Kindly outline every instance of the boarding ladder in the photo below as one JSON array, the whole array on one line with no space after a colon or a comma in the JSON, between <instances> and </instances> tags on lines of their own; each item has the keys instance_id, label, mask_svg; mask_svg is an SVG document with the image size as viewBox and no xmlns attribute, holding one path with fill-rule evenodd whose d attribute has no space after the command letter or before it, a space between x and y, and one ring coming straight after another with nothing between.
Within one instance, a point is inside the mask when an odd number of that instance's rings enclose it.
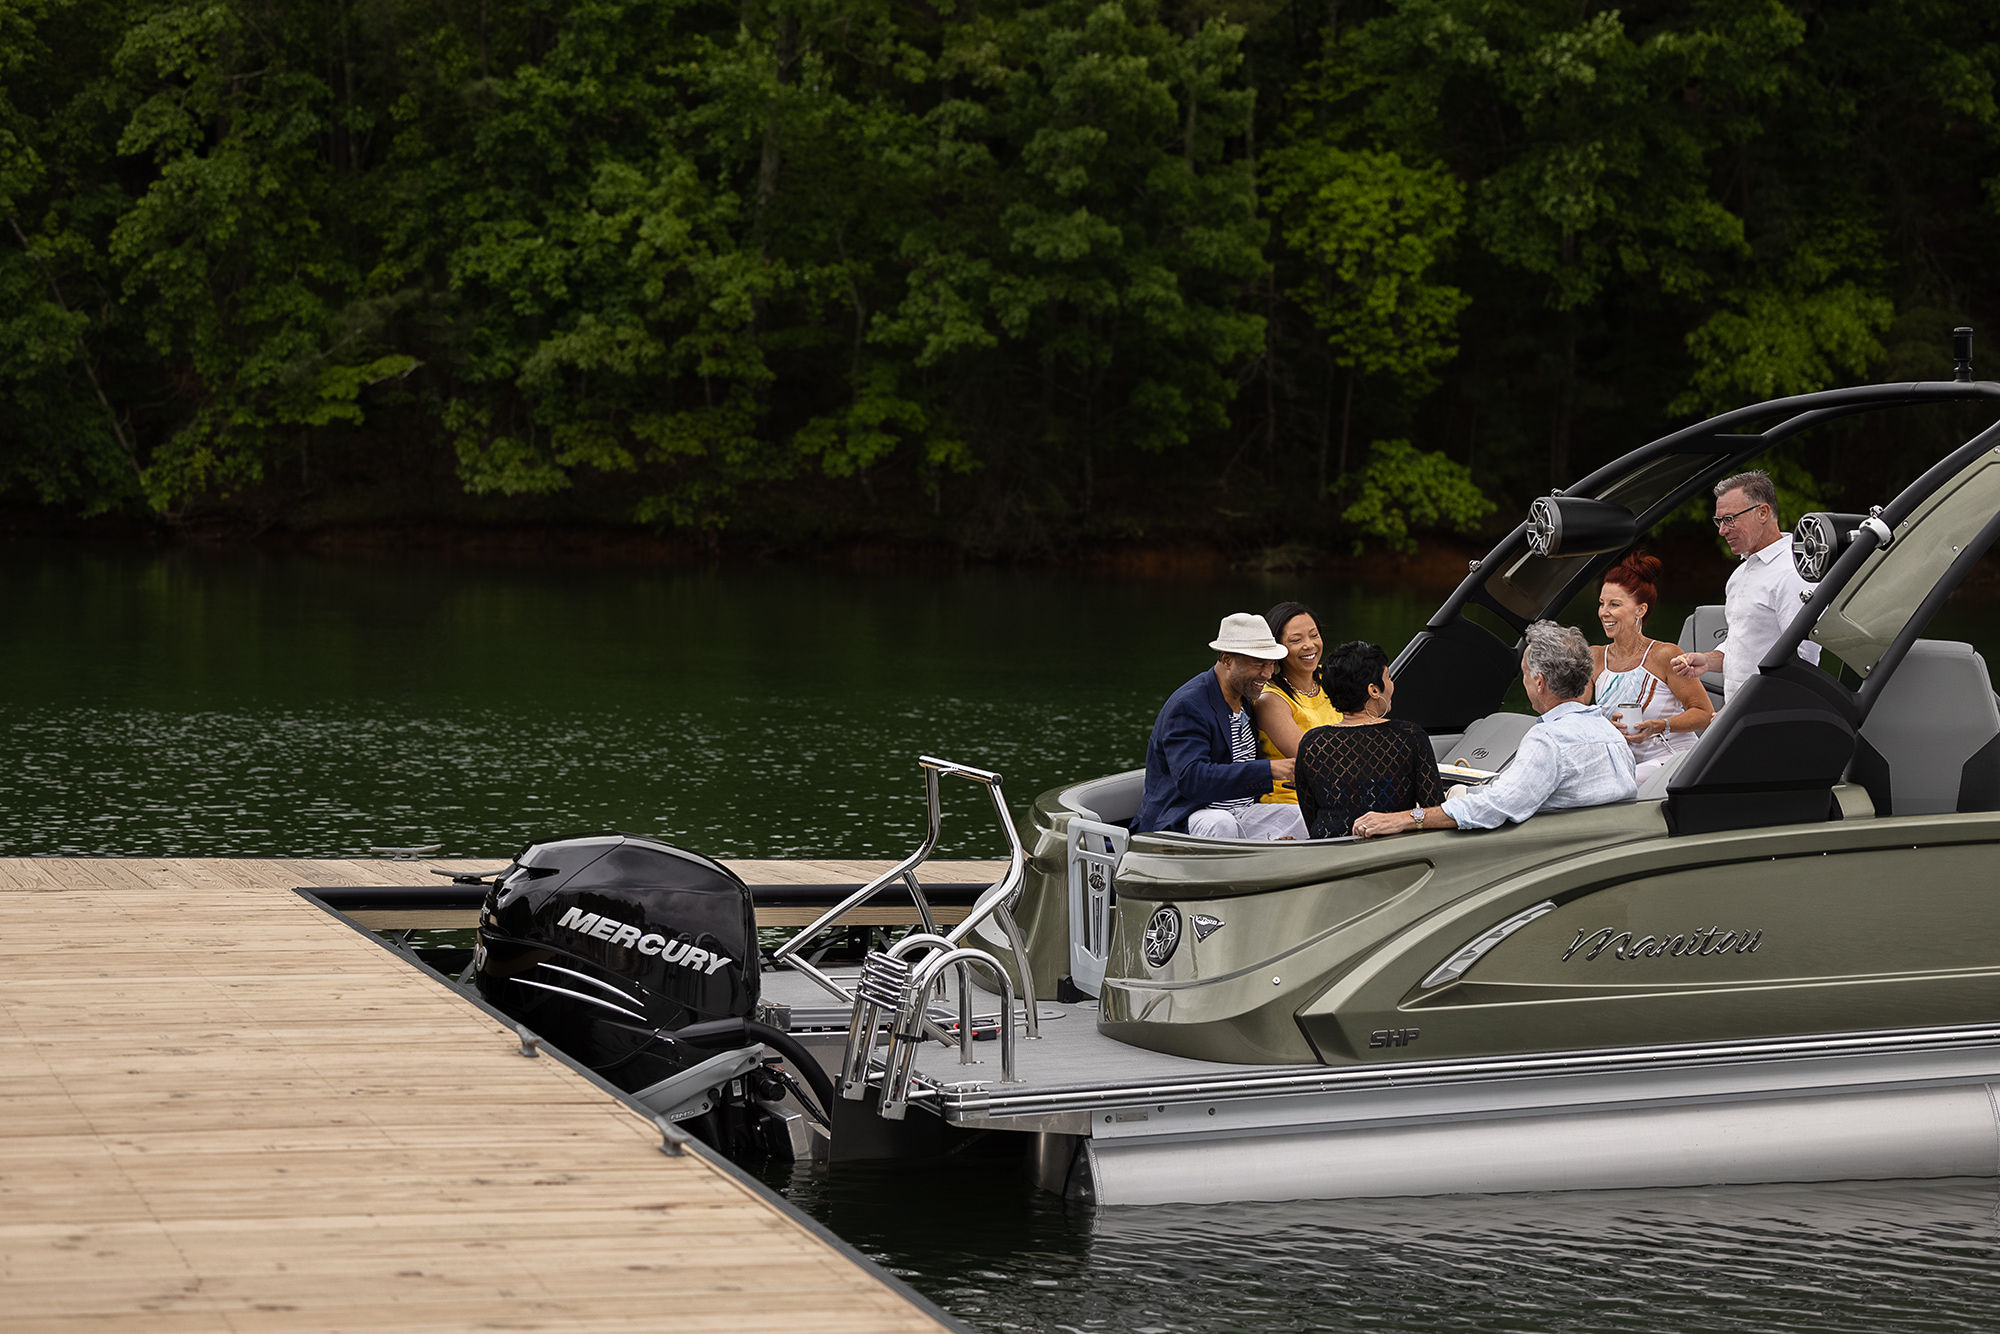
<instances>
[{"instance_id":1,"label":"boarding ladder","mask_svg":"<svg viewBox=\"0 0 2000 1334\"><path fill-rule=\"evenodd\" d=\"M1027 1037L1039 1037L1033 974L1024 940L1011 914L1025 883L1026 854L1004 798L1000 774L922 755L918 762L926 781L927 834L915 852L820 916L772 953L773 961L803 973L830 994L853 1007L840 1084L843 1096L859 1099L866 1090L881 1028L889 1031L882 1084L881 1114L899 1120L908 1100L916 1047L927 1037L959 1045L961 1063L972 1063L971 971L976 968L995 979L1001 1002L998 1023L1004 1081L1014 1081L1013 984L1006 970L990 952L963 943L968 935L989 919L1004 933L1020 980ZM962 922L940 933L915 871L937 849L942 823L940 783L946 777L965 778L985 787L1010 850L1004 876L980 894ZM908 887L924 926L885 950L870 950L853 992L803 957L805 946L897 880ZM959 1010L955 1032L930 1017L930 997L943 986L947 968L956 972Z\"/></svg>"}]
</instances>

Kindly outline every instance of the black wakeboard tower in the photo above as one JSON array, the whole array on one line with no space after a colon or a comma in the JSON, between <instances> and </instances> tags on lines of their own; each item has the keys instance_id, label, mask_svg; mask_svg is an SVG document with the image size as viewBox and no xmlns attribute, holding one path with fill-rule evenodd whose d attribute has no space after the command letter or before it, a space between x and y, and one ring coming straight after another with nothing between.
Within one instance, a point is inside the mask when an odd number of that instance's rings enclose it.
<instances>
[{"instance_id":1,"label":"black wakeboard tower","mask_svg":"<svg viewBox=\"0 0 2000 1334\"><path fill-rule=\"evenodd\" d=\"M1554 617L1647 532L1685 503L1783 443L1813 429L1859 413L2000 398L2000 383L1972 379L1970 328L1954 330L1954 379L1840 388L1749 405L1670 433L1531 503L1528 517L1480 561L1392 664L1399 713L1436 734L1458 732L1498 709L1518 673L1524 631L1531 621ZM1859 730L1882 689L1929 619L2000 536L2000 514L1982 501L1964 515L1949 514L1950 548L1939 568L1908 590L1910 613L1868 662L1844 661L1841 679L1797 659L1796 650L1859 576L1872 577L1881 557L1910 523L1941 511L1952 494L1984 496L1970 478L2000 460L1998 420L1939 461L1894 499L1863 514L1817 513L1801 517L1793 529L1800 572L1819 586L1787 630L1669 782L1665 813L1672 832L1689 833L1839 818L1831 788L1846 776L1866 783L1878 766ZM2000 753L1989 758L2000 786Z\"/></svg>"}]
</instances>

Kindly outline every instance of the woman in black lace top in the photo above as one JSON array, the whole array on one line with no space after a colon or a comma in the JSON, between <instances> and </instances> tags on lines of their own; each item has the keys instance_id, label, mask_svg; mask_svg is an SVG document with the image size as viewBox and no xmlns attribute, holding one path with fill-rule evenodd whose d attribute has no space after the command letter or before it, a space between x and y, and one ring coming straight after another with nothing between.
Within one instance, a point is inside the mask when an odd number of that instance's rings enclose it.
<instances>
[{"instance_id":1,"label":"woman in black lace top","mask_svg":"<svg viewBox=\"0 0 2000 1334\"><path fill-rule=\"evenodd\" d=\"M1412 723L1388 718L1394 687L1388 673L1389 661L1381 647L1359 640L1334 647L1322 660L1322 683L1332 704L1343 712L1341 723L1308 730L1299 744L1295 777L1301 813L1314 839L1352 835L1354 821L1367 812L1437 805L1443 799L1434 753L1427 734Z\"/></svg>"}]
</instances>

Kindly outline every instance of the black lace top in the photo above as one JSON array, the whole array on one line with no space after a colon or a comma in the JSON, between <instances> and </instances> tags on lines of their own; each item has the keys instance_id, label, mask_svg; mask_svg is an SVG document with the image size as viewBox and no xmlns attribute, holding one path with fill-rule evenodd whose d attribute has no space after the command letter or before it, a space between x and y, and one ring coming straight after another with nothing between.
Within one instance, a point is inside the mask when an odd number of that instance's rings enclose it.
<instances>
[{"instance_id":1,"label":"black lace top","mask_svg":"<svg viewBox=\"0 0 2000 1334\"><path fill-rule=\"evenodd\" d=\"M1301 812L1313 839L1350 836L1355 819L1371 811L1407 811L1418 805L1436 806L1443 798L1433 749L1426 733L1414 724L1393 718L1371 725L1315 727L1304 734L1297 753L1296 782Z\"/></svg>"}]
</instances>

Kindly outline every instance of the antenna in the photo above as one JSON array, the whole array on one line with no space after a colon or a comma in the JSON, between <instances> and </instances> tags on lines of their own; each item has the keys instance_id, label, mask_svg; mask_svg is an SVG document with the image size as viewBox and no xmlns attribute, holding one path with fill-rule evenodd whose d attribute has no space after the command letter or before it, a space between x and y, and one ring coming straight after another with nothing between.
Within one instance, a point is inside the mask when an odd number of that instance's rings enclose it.
<instances>
[{"instance_id":1,"label":"antenna","mask_svg":"<svg viewBox=\"0 0 2000 1334\"><path fill-rule=\"evenodd\" d=\"M1969 383L1972 379L1972 347L1973 329L1968 326L1961 326L1953 329L1954 381Z\"/></svg>"}]
</instances>

